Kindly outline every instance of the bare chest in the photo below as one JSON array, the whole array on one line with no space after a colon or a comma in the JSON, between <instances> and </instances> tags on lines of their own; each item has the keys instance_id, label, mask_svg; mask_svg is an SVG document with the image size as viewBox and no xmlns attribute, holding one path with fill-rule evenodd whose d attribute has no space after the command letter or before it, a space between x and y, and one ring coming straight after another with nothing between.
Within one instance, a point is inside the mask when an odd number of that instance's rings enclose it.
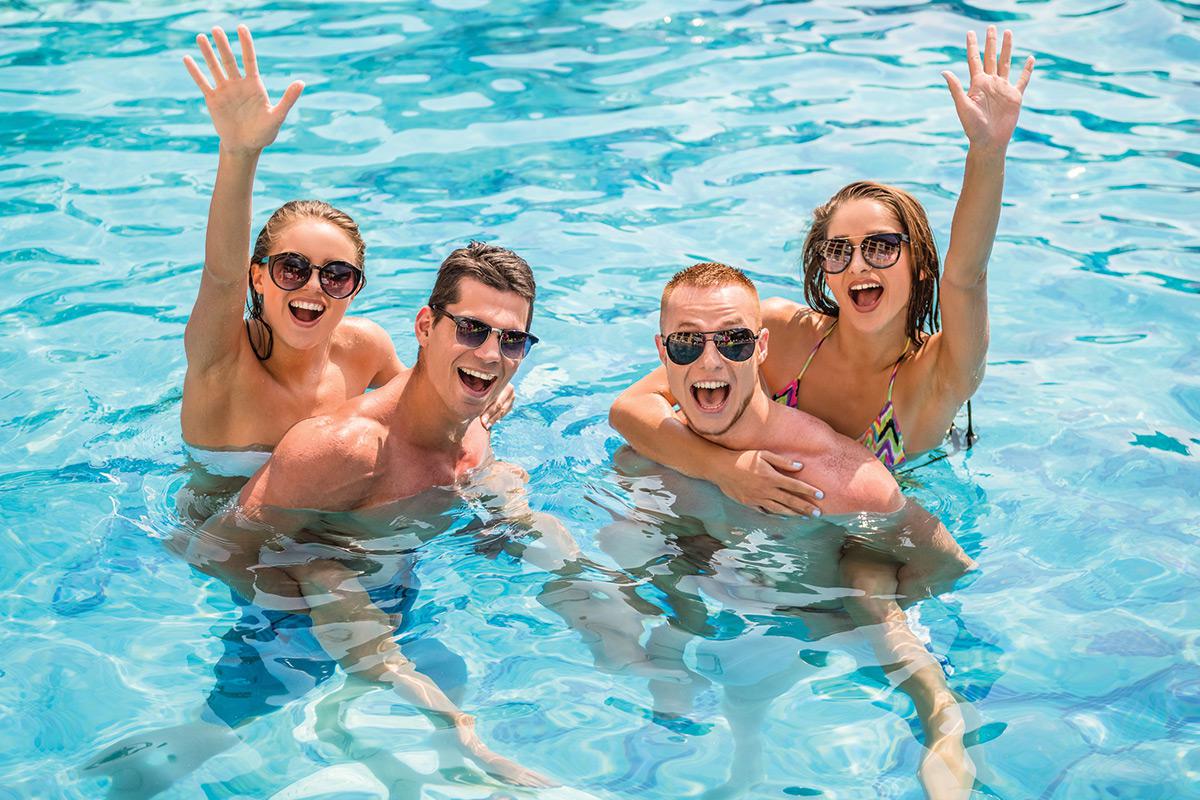
<instances>
[{"instance_id":1,"label":"bare chest","mask_svg":"<svg viewBox=\"0 0 1200 800\"><path fill-rule=\"evenodd\" d=\"M472 440L465 453L450 456L405 443L394 442L381 456L365 487L359 505L363 508L380 506L412 498L437 488L455 488L464 481L486 456Z\"/></svg>"}]
</instances>

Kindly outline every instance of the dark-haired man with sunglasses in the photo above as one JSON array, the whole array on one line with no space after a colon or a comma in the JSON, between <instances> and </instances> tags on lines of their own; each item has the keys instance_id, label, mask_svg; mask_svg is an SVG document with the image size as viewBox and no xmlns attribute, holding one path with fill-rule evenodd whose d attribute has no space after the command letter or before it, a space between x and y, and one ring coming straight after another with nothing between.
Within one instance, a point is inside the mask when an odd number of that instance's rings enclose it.
<instances>
[{"instance_id":1,"label":"dark-haired man with sunglasses","mask_svg":"<svg viewBox=\"0 0 1200 800\"><path fill-rule=\"evenodd\" d=\"M529 333L536 288L530 266L513 251L476 241L451 253L442 263L428 304L419 311L414 325L420 350L415 367L370 393L347 402L334 413L300 422L288 431L266 464L245 484L237 508L207 525L206 560L195 566L226 581L243 597L269 610L294 612L310 617L317 641L348 673L389 687L436 723L451 727L463 752L495 776L518 785L547 786L549 780L489 750L474 731L474 719L460 710L435 681L414 667L395 641L397 615L380 609L375 592L411 587L414 557L409 546L376 552L375 539L421 541L441 531L440 523L409 523L417 508L378 508L420 494L420 510L435 506L435 518L444 518L445 493L421 494L438 486L469 492L482 473L496 479L485 488L483 506L498 496L499 514L515 522L526 521L527 536L517 548L529 562L546 569L559 568L579 552L560 525L537 526L537 516L522 504L503 465L494 465L487 431L474 423L510 381L537 338ZM362 522L381 515L392 521L379 526Z\"/></svg>"}]
</instances>

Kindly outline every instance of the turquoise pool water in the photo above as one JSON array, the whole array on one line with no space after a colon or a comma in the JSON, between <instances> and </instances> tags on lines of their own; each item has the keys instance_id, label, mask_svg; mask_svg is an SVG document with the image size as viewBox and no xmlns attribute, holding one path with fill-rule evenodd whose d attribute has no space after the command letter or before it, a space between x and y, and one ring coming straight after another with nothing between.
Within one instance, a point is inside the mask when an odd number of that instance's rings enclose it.
<instances>
[{"instance_id":1,"label":"turquoise pool water","mask_svg":"<svg viewBox=\"0 0 1200 800\"><path fill-rule=\"evenodd\" d=\"M472 237L500 240L525 254L539 276L538 347L517 378L518 406L495 434L497 455L528 468L533 504L560 517L589 554L604 560L598 538L625 493L610 460L620 442L605 420L613 396L653 364L654 314L662 281L679 266L705 258L746 266L764 294L800 297L795 248L808 210L848 180L870 176L912 189L926 204L944 250L965 147L939 70L961 68L963 30L993 22L1014 29L1018 51L1039 60L1009 159L1006 205L990 269L992 336L987 377L974 402L980 444L908 475L907 493L937 513L981 568L951 593L921 604L911 618L977 713L982 795L1006 798L1173 798L1200 796L1200 585L1200 377L1200 204L1200 13L1183 2L830 3L657 0L589 4L442 0L432 3L247 4L240 17L210 13L202 3L15 2L0 9L0 204L7 290L0 299L0 505L4 518L0 582L0 797L101 797L106 784L79 771L98 750L127 736L191 720L211 687L222 635L239 616L225 586L194 572L163 547L176 522L175 493L185 480L178 420L185 322L196 291L217 140L181 60L198 30L249 23L272 92L301 77L309 89L260 168L255 220L289 197L317 195L351 211L367 234L370 284L354 306L390 330L406 363L415 355L410 322L443 255ZM537 603L538 571L449 544L433 549L421 572L422 596L443 609L437 640L464 657L470 678L464 703L493 747L568 785L544 796L689 798L725 780L732 740L718 688L699 696L694 727L674 731L648 722L646 680L596 671L579 637ZM916 714L876 673L833 659L774 700L764 713L765 777L746 797L918 798ZM431 770L427 729L378 692L352 702L342 722L359 743L339 750L326 734L343 685L338 677L241 730L243 741L169 788L163 797L387 797L377 775ZM430 777L425 797L487 797L501 788Z\"/></svg>"}]
</instances>

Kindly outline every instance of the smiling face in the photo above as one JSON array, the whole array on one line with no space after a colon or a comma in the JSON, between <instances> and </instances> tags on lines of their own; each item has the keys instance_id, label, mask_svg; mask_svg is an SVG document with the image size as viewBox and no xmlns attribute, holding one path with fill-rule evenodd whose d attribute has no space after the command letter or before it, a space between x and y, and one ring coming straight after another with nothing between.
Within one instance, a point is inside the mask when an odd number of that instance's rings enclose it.
<instances>
[{"instance_id":1,"label":"smiling face","mask_svg":"<svg viewBox=\"0 0 1200 800\"><path fill-rule=\"evenodd\" d=\"M729 430L742 415L759 387L759 366L766 355L767 333L762 327L758 297L752 290L736 283L716 286L676 286L664 300L660 317L661 336L655 336L660 358L665 367L670 389L693 430L706 437L718 436ZM707 341L699 358L689 364L681 365L672 361L667 353L664 337L674 332L711 332L744 327L759 335L753 354L743 362L733 361L720 354L713 341Z\"/></svg>"},{"instance_id":2,"label":"smiling face","mask_svg":"<svg viewBox=\"0 0 1200 800\"><path fill-rule=\"evenodd\" d=\"M419 359L423 373L454 416L463 421L479 416L494 400L515 374L522 360L502 356L497 334L491 333L477 349L458 343L456 322L444 314L436 314L426 305L417 315L416 332L421 351ZM456 316L474 318L494 328L526 330L531 308L529 301L516 292L496 289L471 278L462 278L457 285L458 300L445 306L445 311Z\"/></svg>"},{"instance_id":3,"label":"smiling face","mask_svg":"<svg viewBox=\"0 0 1200 800\"><path fill-rule=\"evenodd\" d=\"M904 325L913 279L909 245L902 243L898 260L891 267L881 268L872 266L862 257L861 244L863 236L875 233L905 233L904 229L891 210L877 201L863 198L849 200L841 204L829 219L826 235L828 239L844 238L856 245L851 262L843 272L823 276L840 310L839 320L865 332L876 332L890 325Z\"/></svg>"},{"instance_id":4,"label":"smiling face","mask_svg":"<svg viewBox=\"0 0 1200 800\"><path fill-rule=\"evenodd\" d=\"M314 266L307 285L291 291L281 289L271 278L266 264L254 264L251 269L252 288L262 296L262 317L272 328L276 342L282 342L293 349L306 350L328 341L342 319L353 296L334 300L321 289L317 268L332 261L343 261L358 266L358 246L346 232L330 222L311 218L301 218L281 229L270 242L269 255L291 251L305 256Z\"/></svg>"}]
</instances>

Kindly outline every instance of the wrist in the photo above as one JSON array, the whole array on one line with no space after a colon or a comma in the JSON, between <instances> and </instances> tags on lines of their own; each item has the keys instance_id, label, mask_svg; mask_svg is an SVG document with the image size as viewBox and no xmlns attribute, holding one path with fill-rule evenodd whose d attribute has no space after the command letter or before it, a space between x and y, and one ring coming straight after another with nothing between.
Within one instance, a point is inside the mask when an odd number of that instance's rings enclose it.
<instances>
[{"instance_id":1,"label":"wrist","mask_svg":"<svg viewBox=\"0 0 1200 800\"><path fill-rule=\"evenodd\" d=\"M262 152L263 148L232 145L222 142L219 144L219 155L221 158L251 162L256 162Z\"/></svg>"},{"instance_id":2,"label":"wrist","mask_svg":"<svg viewBox=\"0 0 1200 800\"><path fill-rule=\"evenodd\" d=\"M1000 142L970 141L967 156L968 162L981 166L1003 168L1006 156L1008 141Z\"/></svg>"}]
</instances>

